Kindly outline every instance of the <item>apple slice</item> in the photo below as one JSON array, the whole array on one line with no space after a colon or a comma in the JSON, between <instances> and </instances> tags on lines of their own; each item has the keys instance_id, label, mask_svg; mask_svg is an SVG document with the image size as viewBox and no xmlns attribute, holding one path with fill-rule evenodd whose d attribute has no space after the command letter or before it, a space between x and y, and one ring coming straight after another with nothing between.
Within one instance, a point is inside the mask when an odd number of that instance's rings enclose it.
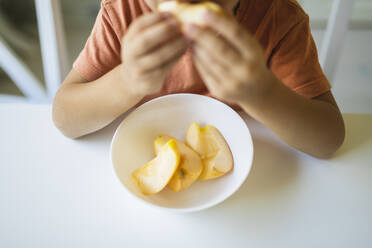
<instances>
[{"instance_id":1,"label":"apple slice","mask_svg":"<svg viewBox=\"0 0 372 248\"><path fill-rule=\"evenodd\" d=\"M227 143L221 133L214 126L208 125L202 128L196 123L192 123L187 132L186 137L186 144L195 150L200 156L203 162L204 168L199 178L200 180L204 180L216 178L221 176L227 173L232 170L233 166L233 158L229 147Z\"/></svg>"},{"instance_id":2,"label":"apple slice","mask_svg":"<svg viewBox=\"0 0 372 248\"><path fill-rule=\"evenodd\" d=\"M174 192L178 192L189 187L193 183L198 179L203 169L203 165L201 159L197 153L182 142L170 136L166 135L160 135L154 142L154 146L155 154L159 153L164 145L170 140L175 140L180 154L181 158L180 164L176 172L170 181L167 186Z\"/></svg>"},{"instance_id":3,"label":"apple slice","mask_svg":"<svg viewBox=\"0 0 372 248\"><path fill-rule=\"evenodd\" d=\"M144 195L151 195L160 192L168 183L171 179L175 173L180 163L180 155L175 140L171 139L160 149L158 155L152 160L146 164L142 167L136 170L132 173L132 177L137 184L139 188Z\"/></svg>"},{"instance_id":4,"label":"apple slice","mask_svg":"<svg viewBox=\"0 0 372 248\"><path fill-rule=\"evenodd\" d=\"M158 6L158 10L161 12L169 12L173 14L183 24L195 24L200 26L204 26L205 21L204 23L203 19L206 12L210 11L221 14L225 14L222 8L217 4L213 2L205 2L193 4L183 2L175 1L163 1Z\"/></svg>"}]
</instances>

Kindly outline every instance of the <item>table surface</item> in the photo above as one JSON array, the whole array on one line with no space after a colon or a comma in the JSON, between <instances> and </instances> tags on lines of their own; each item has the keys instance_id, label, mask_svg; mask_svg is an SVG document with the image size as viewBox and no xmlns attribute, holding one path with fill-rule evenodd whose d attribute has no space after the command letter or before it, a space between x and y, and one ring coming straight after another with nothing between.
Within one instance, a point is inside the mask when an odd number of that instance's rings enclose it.
<instances>
[{"instance_id":1,"label":"table surface","mask_svg":"<svg viewBox=\"0 0 372 248\"><path fill-rule=\"evenodd\" d=\"M372 115L345 114L347 133L345 144L332 159L320 160L294 150L286 145L262 125L248 117L245 118L254 140L255 151L254 168L239 191L223 203L210 209L196 213L176 214L150 208L130 198L115 177L109 158L110 142L119 120L103 130L79 140L71 140L62 136L51 122L51 106L2 104L0 111L0 248L27 247L47 248L54 247L191 247L287 247L312 247L362 248L372 247L372 162Z\"/></svg>"}]
</instances>

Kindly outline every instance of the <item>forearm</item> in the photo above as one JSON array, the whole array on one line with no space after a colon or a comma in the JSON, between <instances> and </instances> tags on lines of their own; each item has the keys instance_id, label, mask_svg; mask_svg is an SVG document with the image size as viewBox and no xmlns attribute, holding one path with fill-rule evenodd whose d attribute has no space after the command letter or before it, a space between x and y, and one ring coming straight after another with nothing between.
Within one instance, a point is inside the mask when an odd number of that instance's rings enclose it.
<instances>
[{"instance_id":1,"label":"forearm","mask_svg":"<svg viewBox=\"0 0 372 248\"><path fill-rule=\"evenodd\" d=\"M86 83L71 83L62 86L56 95L53 106L53 119L56 125L61 131L65 135L72 138L76 138L100 129L107 125L120 115L128 110L140 101L142 96L132 94L123 77L120 65L105 75L95 81Z\"/></svg>"},{"instance_id":2,"label":"forearm","mask_svg":"<svg viewBox=\"0 0 372 248\"><path fill-rule=\"evenodd\" d=\"M253 117L264 124L286 142L290 145L304 152L317 157L327 157L336 151L342 145L344 138L344 125L342 117L337 107L330 103L318 100L307 99L297 94L289 89L274 77L272 77L273 83L273 87L262 97L258 97L254 99L248 99L240 104L245 111Z\"/></svg>"}]
</instances>

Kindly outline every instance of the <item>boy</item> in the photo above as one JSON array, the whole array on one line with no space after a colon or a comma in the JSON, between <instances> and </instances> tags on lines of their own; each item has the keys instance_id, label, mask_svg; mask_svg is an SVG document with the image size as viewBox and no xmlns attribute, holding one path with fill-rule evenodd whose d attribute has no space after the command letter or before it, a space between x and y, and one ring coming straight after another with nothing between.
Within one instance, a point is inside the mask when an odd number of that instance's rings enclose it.
<instances>
[{"instance_id":1,"label":"boy","mask_svg":"<svg viewBox=\"0 0 372 248\"><path fill-rule=\"evenodd\" d=\"M209 12L204 19L206 27L202 28L192 25L186 25L182 31L178 22L172 15L156 12L157 6L162 0L103 0L100 12L90 38L56 96L53 106L53 118L56 125L67 137L76 138L102 128L132 107L161 95L184 92L209 95L238 106L251 116L267 126L287 143L299 150L317 157L327 157L336 151L343 143L345 131L342 117L330 90L330 86L319 65L316 48L310 32L309 19L295 0L214 0L232 17L226 17ZM182 2L203 2L190 0Z\"/></svg>"}]
</instances>

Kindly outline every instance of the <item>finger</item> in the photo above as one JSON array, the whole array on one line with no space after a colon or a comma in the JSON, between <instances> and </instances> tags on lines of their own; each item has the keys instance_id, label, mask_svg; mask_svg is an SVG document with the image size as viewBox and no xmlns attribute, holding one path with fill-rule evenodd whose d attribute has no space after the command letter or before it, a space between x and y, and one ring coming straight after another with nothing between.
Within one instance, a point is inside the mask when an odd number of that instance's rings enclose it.
<instances>
[{"instance_id":1,"label":"finger","mask_svg":"<svg viewBox=\"0 0 372 248\"><path fill-rule=\"evenodd\" d=\"M168 71L174 67L180 60L182 56L186 50L185 48L185 51L177 55L173 58L162 65L161 67L163 71Z\"/></svg>"},{"instance_id":2,"label":"finger","mask_svg":"<svg viewBox=\"0 0 372 248\"><path fill-rule=\"evenodd\" d=\"M145 30L134 39L133 40L129 49L133 56L137 57L142 56L153 51L155 49L163 44L167 41L178 36L181 36L181 32L178 23L173 19L170 21L164 21L157 24L150 28Z\"/></svg>"},{"instance_id":3,"label":"finger","mask_svg":"<svg viewBox=\"0 0 372 248\"><path fill-rule=\"evenodd\" d=\"M227 18L229 17L219 15L212 12L207 12L205 19L205 24L216 32L220 34L224 37L230 42L240 51L244 53L247 51L247 45L253 46L257 46L257 42L253 38L238 22L232 18ZM248 54L243 54L246 55Z\"/></svg>"},{"instance_id":4,"label":"finger","mask_svg":"<svg viewBox=\"0 0 372 248\"><path fill-rule=\"evenodd\" d=\"M225 65L214 59L214 57L204 49L201 47L194 47L193 50L193 54L196 60L203 64L208 70L211 74L216 76L216 78L223 79L230 76L229 70L228 69Z\"/></svg>"},{"instance_id":5,"label":"finger","mask_svg":"<svg viewBox=\"0 0 372 248\"><path fill-rule=\"evenodd\" d=\"M220 81L217 76L213 74L207 66L202 61L198 59L194 59L194 63L198 70L201 77L209 90L214 93L218 93L220 91L219 87Z\"/></svg>"},{"instance_id":6,"label":"finger","mask_svg":"<svg viewBox=\"0 0 372 248\"><path fill-rule=\"evenodd\" d=\"M228 61L225 63L221 63L215 59L215 55L210 53L203 48L198 46L193 46L194 55L197 59L203 62L208 68L211 71L219 78L221 82L223 82L225 87L229 89L233 89L234 85L229 82L240 82L243 78L247 78L246 74L245 65L243 61L235 64Z\"/></svg>"},{"instance_id":7,"label":"finger","mask_svg":"<svg viewBox=\"0 0 372 248\"><path fill-rule=\"evenodd\" d=\"M190 38L194 40L194 46L199 46L212 55L213 55L214 61L218 61L222 64L228 66L232 64L238 64L242 58L242 57L236 49L224 39L221 37L216 36L214 32L208 29L202 29L196 26L192 25L188 25L185 29L187 33L191 33L193 37Z\"/></svg>"},{"instance_id":8,"label":"finger","mask_svg":"<svg viewBox=\"0 0 372 248\"><path fill-rule=\"evenodd\" d=\"M140 33L147 28L159 22L164 21L167 17L166 15L158 13L149 13L151 14L147 14L140 17L134 22L130 25L129 29L126 35L128 39L135 37L135 35Z\"/></svg>"},{"instance_id":9,"label":"finger","mask_svg":"<svg viewBox=\"0 0 372 248\"><path fill-rule=\"evenodd\" d=\"M148 79L161 78L163 75L168 73L179 61L182 54L179 55L181 56L176 56L162 65L161 65L156 68L148 72L143 76Z\"/></svg>"},{"instance_id":10,"label":"finger","mask_svg":"<svg viewBox=\"0 0 372 248\"><path fill-rule=\"evenodd\" d=\"M187 48L187 44L185 40L181 37L180 37L162 46L158 49L150 54L144 56L140 58L138 58L138 62L137 63L143 72L149 71L159 67L167 63L175 58L178 58L182 56L185 52Z\"/></svg>"},{"instance_id":11,"label":"finger","mask_svg":"<svg viewBox=\"0 0 372 248\"><path fill-rule=\"evenodd\" d=\"M157 81L153 79L156 79L163 78L174 66L179 60L182 55L181 53L180 56L176 56L162 65L144 74L142 77L147 82L152 82L151 84L147 83L146 85L142 85L143 88L144 86L144 91L149 92L156 92L160 91L163 87L164 83L164 81Z\"/></svg>"}]
</instances>

